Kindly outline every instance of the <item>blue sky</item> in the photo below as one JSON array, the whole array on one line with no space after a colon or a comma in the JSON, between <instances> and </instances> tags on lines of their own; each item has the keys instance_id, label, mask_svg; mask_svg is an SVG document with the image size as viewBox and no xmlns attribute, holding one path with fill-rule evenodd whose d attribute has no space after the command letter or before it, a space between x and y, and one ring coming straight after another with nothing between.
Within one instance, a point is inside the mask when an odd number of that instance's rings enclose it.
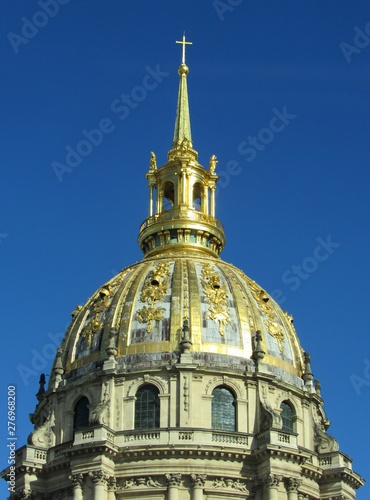
<instances>
[{"instance_id":1,"label":"blue sky","mask_svg":"<svg viewBox=\"0 0 370 500\"><path fill-rule=\"evenodd\" d=\"M140 224L147 216L147 185L144 177L152 149L163 164L173 138L181 48L175 44L184 31L193 44L187 51L188 80L193 141L201 163L207 164L211 154L217 154L220 178L216 214L226 228L227 244L221 257L239 267L276 297L284 310L291 312L303 348L311 354L313 374L321 381L326 413L333 423L328 431L338 439L341 450L354 458L354 470L368 478L370 390L369 297L369 214L370 4L364 0L346 1L313 0L309 2L261 0L184 1L114 0L63 0L46 15L39 0L3 0L0 7L2 76L0 84L2 114L0 224L2 375L0 406L2 465L6 467L6 392L8 385L16 385L18 443L23 445L32 428L27 415L34 410L40 372L49 372L55 347L70 320L70 313L119 270L142 258L136 240ZM75 150L87 137L96 145L80 145L83 155L73 168L66 163L67 151ZM369 500L370 485L358 492L358 500ZM57 163L69 167L57 175L53 167ZM130 97L130 104L122 109L122 94ZM6 493L5 482L0 492Z\"/></svg>"}]
</instances>

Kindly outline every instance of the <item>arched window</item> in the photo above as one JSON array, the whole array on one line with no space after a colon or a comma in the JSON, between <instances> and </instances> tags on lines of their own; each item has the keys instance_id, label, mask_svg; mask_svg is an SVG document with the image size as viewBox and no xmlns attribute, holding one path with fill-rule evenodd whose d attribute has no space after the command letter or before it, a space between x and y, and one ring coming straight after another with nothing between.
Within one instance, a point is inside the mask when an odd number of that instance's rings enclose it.
<instances>
[{"instance_id":1,"label":"arched window","mask_svg":"<svg viewBox=\"0 0 370 500\"><path fill-rule=\"evenodd\" d=\"M163 192L163 209L164 211L171 210L173 207L175 203L175 192L174 185L172 182L168 181L164 183Z\"/></svg>"},{"instance_id":2,"label":"arched window","mask_svg":"<svg viewBox=\"0 0 370 500\"><path fill-rule=\"evenodd\" d=\"M223 386L219 386L214 389L212 393L213 398L212 401L212 429L231 431L236 431L236 419L235 396L229 389Z\"/></svg>"},{"instance_id":3,"label":"arched window","mask_svg":"<svg viewBox=\"0 0 370 500\"><path fill-rule=\"evenodd\" d=\"M135 413L135 429L150 429L159 427L160 419L160 412L159 391L154 385L145 385L140 387L136 394Z\"/></svg>"},{"instance_id":4,"label":"arched window","mask_svg":"<svg viewBox=\"0 0 370 500\"><path fill-rule=\"evenodd\" d=\"M285 432L294 432L294 416L295 418L294 412L291 406L288 402L284 401L283 403L282 401L280 408L281 408L282 430Z\"/></svg>"},{"instance_id":5,"label":"arched window","mask_svg":"<svg viewBox=\"0 0 370 500\"><path fill-rule=\"evenodd\" d=\"M74 429L79 429L87 427L89 424L89 400L85 397L81 397L77 402L74 409L74 421L73 425Z\"/></svg>"},{"instance_id":6,"label":"arched window","mask_svg":"<svg viewBox=\"0 0 370 500\"><path fill-rule=\"evenodd\" d=\"M193 189L193 208L197 211L202 211L202 187L201 183L195 183Z\"/></svg>"}]
</instances>

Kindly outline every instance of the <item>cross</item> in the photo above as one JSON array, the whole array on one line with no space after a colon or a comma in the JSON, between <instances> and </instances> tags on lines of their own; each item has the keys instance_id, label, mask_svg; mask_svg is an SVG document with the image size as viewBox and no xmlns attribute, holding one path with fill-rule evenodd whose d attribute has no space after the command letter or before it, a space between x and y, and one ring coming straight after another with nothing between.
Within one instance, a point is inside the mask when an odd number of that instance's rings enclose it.
<instances>
[{"instance_id":1,"label":"cross","mask_svg":"<svg viewBox=\"0 0 370 500\"><path fill-rule=\"evenodd\" d=\"M191 42L187 42L185 38L185 34L184 32L182 39L182 41L176 41L177 44L182 44L182 64L185 64L185 47L186 45L190 45L193 43Z\"/></svg>"}]
</instances>

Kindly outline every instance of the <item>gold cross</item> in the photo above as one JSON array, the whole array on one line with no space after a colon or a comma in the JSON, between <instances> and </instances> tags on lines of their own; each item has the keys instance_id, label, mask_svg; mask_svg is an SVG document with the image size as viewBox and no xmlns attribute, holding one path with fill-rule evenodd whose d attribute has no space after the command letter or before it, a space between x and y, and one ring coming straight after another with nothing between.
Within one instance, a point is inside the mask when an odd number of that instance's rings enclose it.
<instances>
[{"instance_id":1,"label":"gold cross","mask_svg":"<svg viewBox=\"0 0 370 500\"><path fill-rule=\"evenodd\" d=\"M186 45L190 45L193 43L191 42L187 42L185 38L185 34L184 32L182 39L182 41L176 41L177 44L182 44L182 64L185 64L185 47Z\"/></svg>"}]
</instances>

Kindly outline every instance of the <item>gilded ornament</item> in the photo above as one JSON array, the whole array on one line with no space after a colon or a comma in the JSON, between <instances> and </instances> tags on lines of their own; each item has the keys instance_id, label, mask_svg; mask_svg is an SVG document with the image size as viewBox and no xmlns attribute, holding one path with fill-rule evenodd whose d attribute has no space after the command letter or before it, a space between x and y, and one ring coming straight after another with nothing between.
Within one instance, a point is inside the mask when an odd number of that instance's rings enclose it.
<instances>
[{"instance_id":1,"label":"gilded ornament","mask_svg":"<svg viewBox=\"0 0 370 500\"><path fill-rule=\"evenodd\" d=\"M218 162L216 155L212 155L210 159L209 166L209 172L212 174L214 174L216 167L216 166Z\"/></svg>"},{"instance_id":2,"label":"gilded ornament","mask_svg":"<svg viewBox=\"0 0 370 500\"><path fill-rule=\"evenodd\" d=\"M142 309L137 311L136 315L136 319L141 323L148 323L147 328L147 332L150 333L152 332L152 320L158 320L158 321L163 319L163 316L164 308L154 308L153 306L149 306L149 307L144 306Z\"/></svg>"},{"instance_id":3,"label":"gilded ornament","mask_svg":"<svg viewBox=\"0 0 370 500\"><path fill-rule=\"evenodd\" d=\"M147 332L152 333L152 320L162 320L165 309L161 307L155 307L155 304L162 301L168 292L169 274L169 264L165 263L161 263L151 270L145 280L140 295L140 301L149 304L143 307L136 312L136 319L141 323L147 323Z\"/></svg>"},{"instance_id":4,"label":"gilded ornament","mask_svg":"<svg viewBox=\"0 0 370 500\"><path fill-rule=\"evenodd\" d=\"M85 339L87 343L88 346L90 346L93 335L94 334L101 330L101 329L103 325L102 321L100 321L98 314L96 314L86 327L81 334L81 337Z\"/></svg>"},{"instance_id":5,"label":"gilded ornament","mask_svg":"<svg viewBox=\"0 0 370 500\"><path fill-rule=\"evenodd\" d=\"M226 325L231 322L230 314L227 305L227 300L228 296L225 284L221 284L221 278L210 264L205 264L202 269L202 277L201 281L204 292L210 305L209 309L206 316L207 318L219 323L219 331L220 335L224 335Z\"/></svg>"},{"instance_id":6,"label":"gilded ornament","mask_svg":"<svg viewBox=\"0 0 370 500\"><path fill-rule=\"evenodd\" d=\"M261 288L252 280L248 279L248 283L251 291L264 317L263 320L266 326L267 331L272 337L276 339L280 352L284 351L283 350L283 342L285 337L283 328L281 324L277 321L276 314L271 303L270 298L266 292Z\"/></svg>"},{"instance_id":7,"label":"gilded ornament","mask_svg":"<svg viewBox=\"0 0 370 500\"><path fill-rule=\"evenodd\" d=\"M157 170L156 156L154 152L151 152L150 155L151 155L150 160L150 167L149 167L151 172Z\"/></svg>"}]
</instances>

